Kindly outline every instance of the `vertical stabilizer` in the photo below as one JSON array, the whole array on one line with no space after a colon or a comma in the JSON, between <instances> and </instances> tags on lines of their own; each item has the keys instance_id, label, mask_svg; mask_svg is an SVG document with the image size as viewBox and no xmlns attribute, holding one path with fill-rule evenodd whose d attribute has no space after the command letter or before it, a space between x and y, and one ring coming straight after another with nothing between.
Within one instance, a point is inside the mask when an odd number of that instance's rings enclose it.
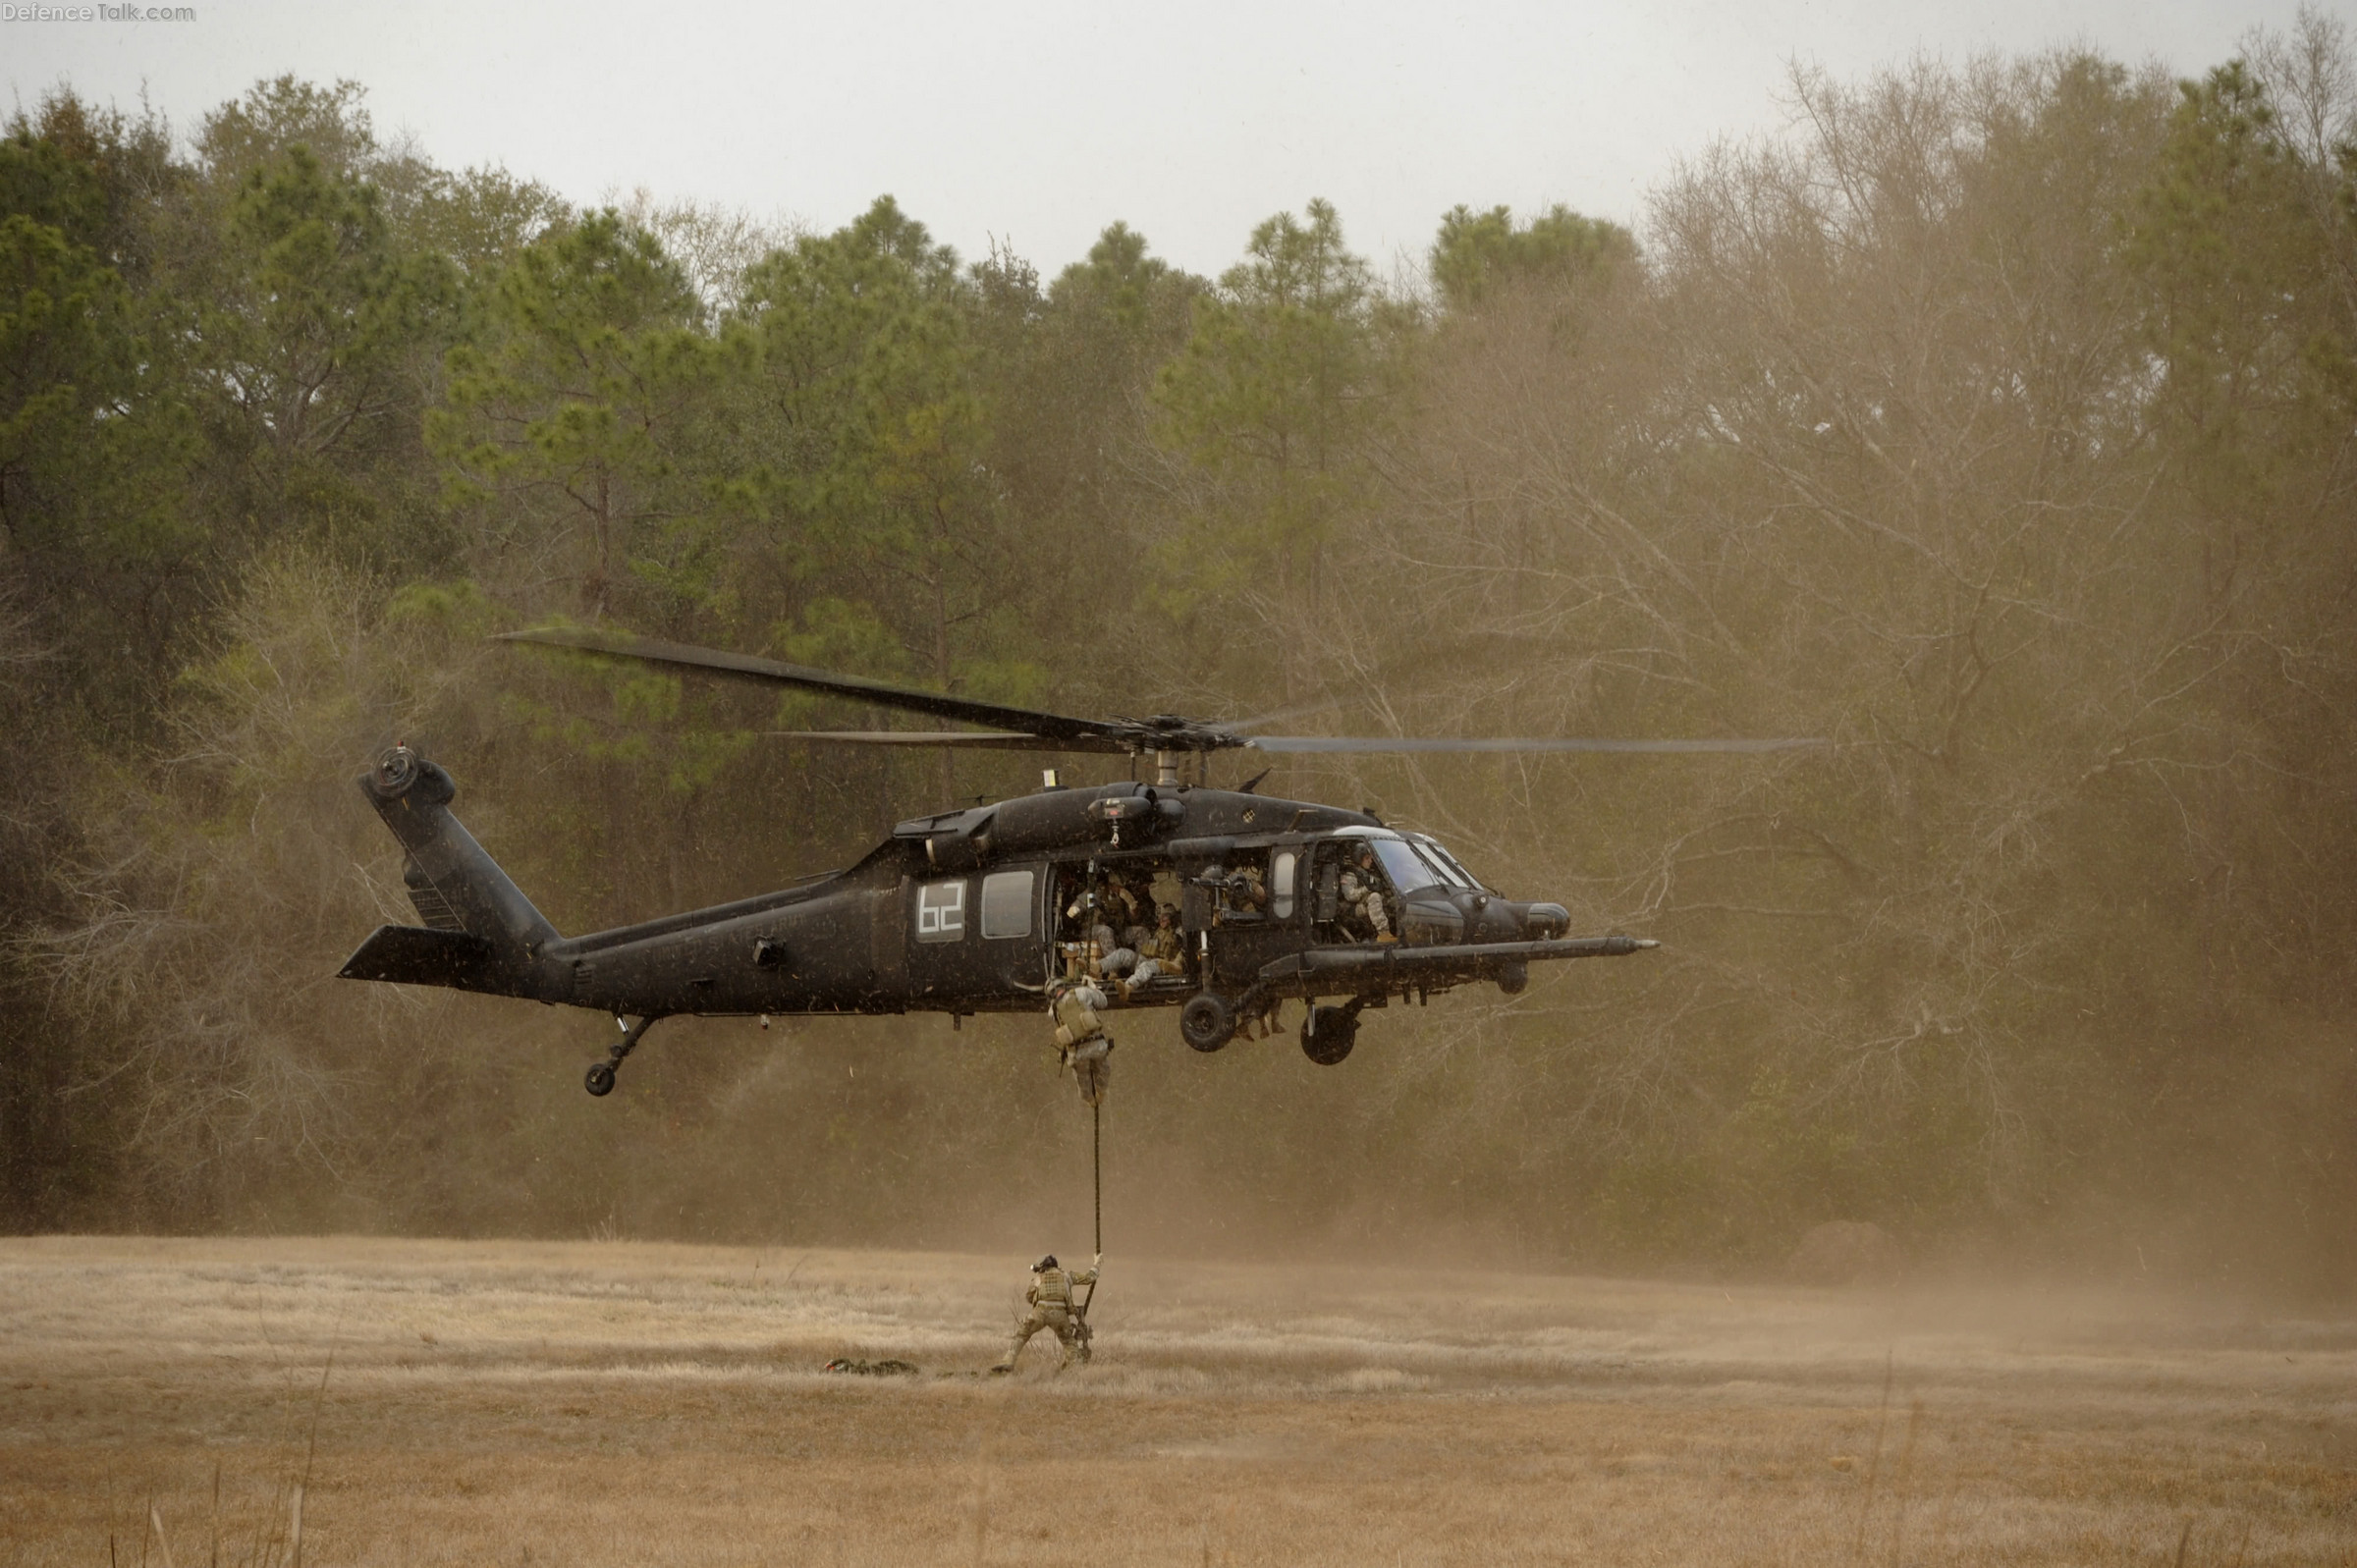
<instances>
[{"instance_id":1,"label":"vertical stabilizer","mask_svg":"<svg viewBox=\"0 0 2357 1568\"><path fill-rule=\"evenodd\" d=\"M542 949L560 935L449 810L457 788L448 772L403 745L384 752L356 783L406 850L405 880L424 926L411 940L413 946L426 942L424 932L444 933L448 951L434 979L419 973L419 981L519 995L533 995Z\"/></svg>"}]
</instances>

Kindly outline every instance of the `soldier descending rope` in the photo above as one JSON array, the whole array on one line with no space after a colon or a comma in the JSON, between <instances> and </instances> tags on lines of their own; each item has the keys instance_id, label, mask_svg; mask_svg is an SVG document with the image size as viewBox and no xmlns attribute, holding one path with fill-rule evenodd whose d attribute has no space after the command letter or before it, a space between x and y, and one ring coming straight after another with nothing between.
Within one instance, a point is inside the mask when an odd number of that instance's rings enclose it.
<instances>
[{"instance_id":1,"label":"soldier descending rope","mask_svg":"<svg viewBox=\"0 0 2357 1568\"><path fill-rule=\"evenodd\" d=\"M1074 1074L1081 1099L1092 1108L1100 1105L1109 1086L1112 1041L1105 1030L1100 1012L1109 1004L1105 994L1086 978L1068 977L1057 982L1051 993L1051 1011L1056 1023L1054 1038L1061 1056L1061 1065Z\"/></svg>"}]
</instances>

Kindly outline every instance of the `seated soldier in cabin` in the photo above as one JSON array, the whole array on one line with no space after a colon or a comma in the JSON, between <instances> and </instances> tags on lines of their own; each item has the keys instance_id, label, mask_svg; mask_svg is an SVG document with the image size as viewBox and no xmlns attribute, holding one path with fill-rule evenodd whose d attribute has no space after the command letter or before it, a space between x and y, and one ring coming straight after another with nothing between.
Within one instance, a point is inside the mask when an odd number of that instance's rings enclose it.
<instances>
[{"instance_id":1,"label":"seated soldier in cabin","mask_svg":"<svg viewBox=\"0 0 2357 1568\"><path fill-rule=\"evenodd\" d=\"M1178 928L1178 911L1164 904L1156 910L1156 925L1137 947L1137 962L1126 976L1123 986L1124 999L1132 991L1158 978L1184 978L1186 949L1183 937Z\"/></svg>"},{"instance_id":2,"label":"seated soldier in cabin","mask_svg":"<svg viewBox=\"0 0 2357 1568\"><path fill-rule=\"evenodd\" d=\"M1135 946L1120 944L1112 928L1100 922L1088 950L1093 954L1090 964L1091 974L1120 986L1122 996L1125 999L1127 992L1123 982L1131 978L1140 963L1139 951Z\"/></svg>"}]
</instances>

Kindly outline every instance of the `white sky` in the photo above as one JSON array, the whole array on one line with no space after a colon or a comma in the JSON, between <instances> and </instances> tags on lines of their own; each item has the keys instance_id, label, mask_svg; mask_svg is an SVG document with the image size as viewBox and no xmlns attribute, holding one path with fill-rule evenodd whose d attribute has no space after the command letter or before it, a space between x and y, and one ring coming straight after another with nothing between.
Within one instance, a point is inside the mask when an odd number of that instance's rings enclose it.
<instances>
[{"instance_id":1,"label":"white sky","mask_svg":"<svg viewBox=\"0 0 2357 1568\"><path fill-rule=\"evenodd\" d=\"M262 76L361 81L381 136L411 133L445 166L499 162L585 203L638 187L835 228L886 191L969 258L1000 237L1051 277L1114 219L1125 219L1174 262L1213 275L1234 260L1257 220L1321 194L1337 203L1353 245L1385 268L1420 256L1450 205L1508 203L1524 213L1554 202L1632 223L1650 187L1716 136L1775 128L1789 61L1810 61L1846 77L1922 52L1960 62L1976 53L2086 42L2134 65L2156 60L2180 76L2222 62L2251 26L2287 27L2295 0L1807 0L1407 4L1216 0L1142 8L1021 1L690 7L601 0L349 4L346 0L195 0L193 22L0 22L0 85L22 105L58 83L130 107L145 94L181 128Z\"/></svg>"}]
</instances>

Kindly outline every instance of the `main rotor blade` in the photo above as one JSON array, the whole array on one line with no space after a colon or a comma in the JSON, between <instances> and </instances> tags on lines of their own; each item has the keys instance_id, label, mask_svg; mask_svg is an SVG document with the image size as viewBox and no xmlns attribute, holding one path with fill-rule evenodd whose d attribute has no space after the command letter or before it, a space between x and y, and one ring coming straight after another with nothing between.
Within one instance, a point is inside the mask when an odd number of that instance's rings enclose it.
<instances>
[{"instance_id":1,"label":"main rotor blade","mask_svg":"<svg viewBox=\"0 0 2357 1568\"><path fill-rule=\"evenodd\" d=\"M885 682L754 657L613 632L559 627L530 629L501 634L496 639L539 644L702 670L722 676L847 697L876 705L1061 740L1084 743L1104 737L1109 726L1084 720L894 685Z\"/></svg>"},{"instance_id":2,"label":"main rotor blade","mask_svg":"<svg viewBox=\"0 0 2357 1568\"><path fill-rule=\"evenodd\" d=\"M1340 698L1328 697L1296 704L1283 709L1268 712L1223 727L1232 731L1241 733L1269 725L1341 708L1343 704Z\"/></svg>"},{"instance_id":3,"label":"main rotor blade","mask_svg":"<svg viewBox=\"0 0 2357 1568\"><path fill-rule=\"evenodd\" d=\"M1273 753L1435 753L1457 752L1759 753L1828 744L1820 738L1728 739L1616 739L1583 737L1512 738L1256 736L1246 739L1247 747Z\"/></svg>"},{"instance_id":4,"label":"main rotor blade","mask_svg":"<svg viewBox=\"0 0 2357 1568\"><path fill-rule=\"evenodd\" d=\"M1059 740L1035 734L995 731L841 731L766 730L772 737L812 741L902 746L947 746L973 749L987 749L1125 754L1132 748L1127 743L1110 737Z\"/></svg>"}]
</instances>

